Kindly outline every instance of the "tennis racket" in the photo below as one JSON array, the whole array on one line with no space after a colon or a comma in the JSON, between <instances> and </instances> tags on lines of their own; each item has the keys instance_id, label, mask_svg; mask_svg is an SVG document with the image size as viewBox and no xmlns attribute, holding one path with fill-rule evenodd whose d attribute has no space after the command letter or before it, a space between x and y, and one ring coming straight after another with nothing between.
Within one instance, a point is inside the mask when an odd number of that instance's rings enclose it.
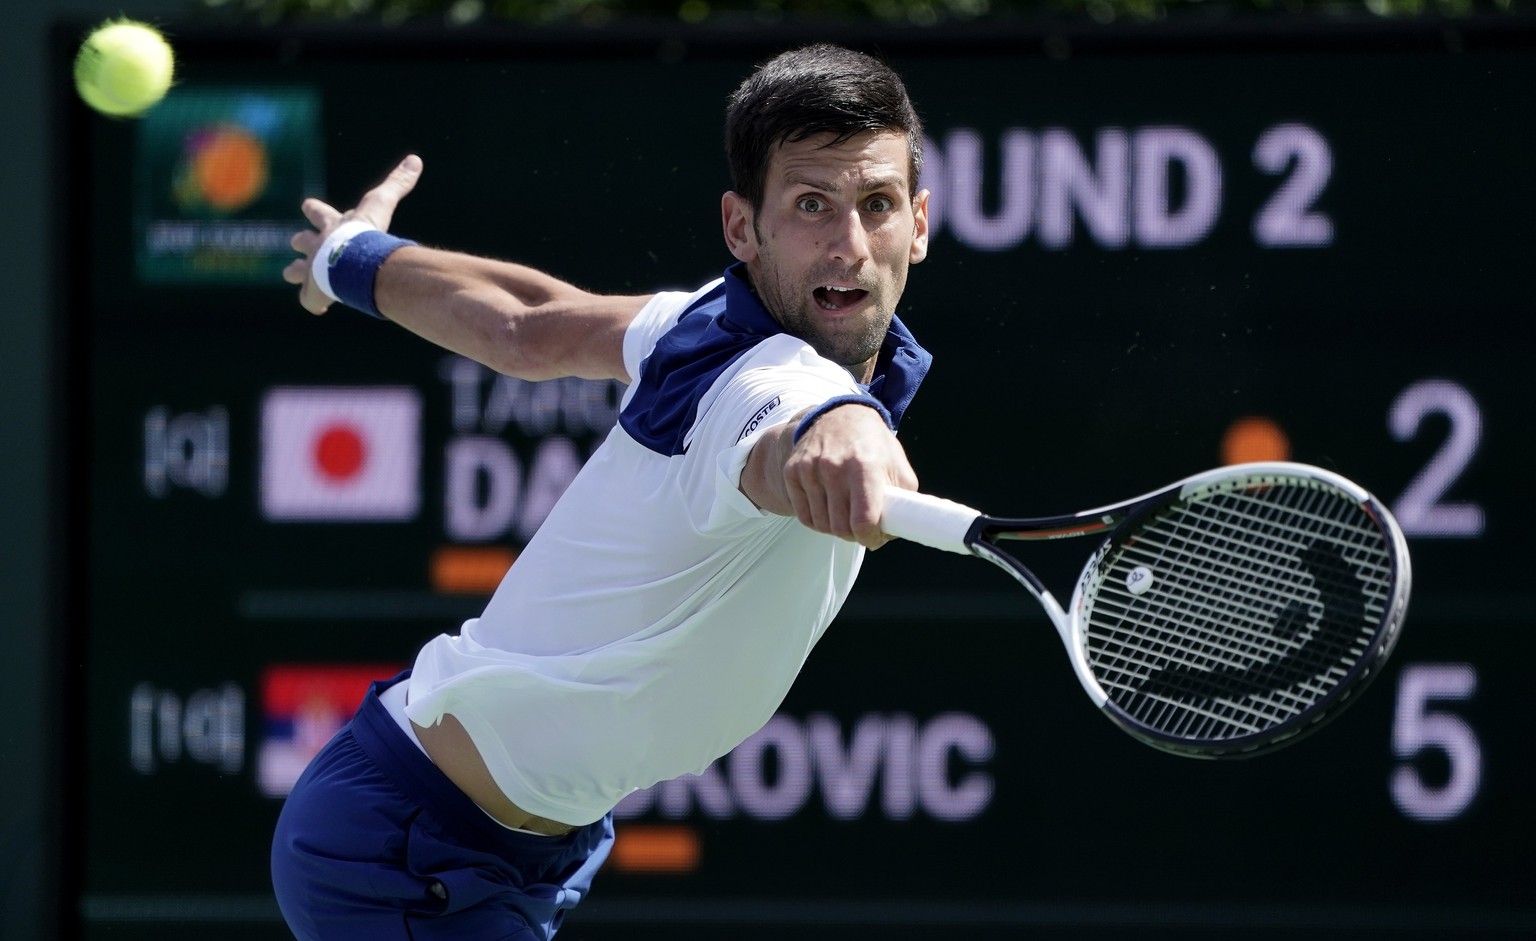
<instances>
[{"instance_id":1,"label":"tennis racket","mask_svg":"<svg viewBox=\"0 0 1536 941\"><path fill-rule=\"evenodd\" d=\"M1211 758L1249 757L1297 740L1337 715L1379 671L1398 639L1410 595L1411 569L1405 538L1387 508L1359 486L1333 473L1303 464L1277 462L1235 465L1201 473L1161 490L1118 504L1058 517L1014 519L992 517L949 500L894 488L887 490L882 529L888 534L934 548L986 558L1008 572L1042 604L1060 634L1080 682L1094 703L1122 729L1149 745L1182 755ZM1085 566L1066 611L1032 572L1001 547L1011 540L1049 540L1108 532Z\"/></svg>"}]
</instances>

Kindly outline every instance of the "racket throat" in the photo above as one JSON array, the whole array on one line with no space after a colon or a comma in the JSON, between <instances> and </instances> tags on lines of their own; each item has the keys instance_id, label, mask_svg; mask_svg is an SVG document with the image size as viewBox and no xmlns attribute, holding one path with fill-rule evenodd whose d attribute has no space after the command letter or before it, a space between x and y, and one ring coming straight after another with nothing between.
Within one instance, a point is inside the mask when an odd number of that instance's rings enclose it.
<instances>
[{"instance_id":1,"label":"racket throat","mask_svg":"<svg viewBox=\"0 0 1536 941\"><path fill-rule=\"evenodd\" d=\"M1050 591L1035 574L1007 554L983 540L972 544L971 549L977 555L990 561L1008 573L1034 597L1044 609L1064 644L1070 645L1070 620L1065 611Z\"/></svg>"}]
</instances>

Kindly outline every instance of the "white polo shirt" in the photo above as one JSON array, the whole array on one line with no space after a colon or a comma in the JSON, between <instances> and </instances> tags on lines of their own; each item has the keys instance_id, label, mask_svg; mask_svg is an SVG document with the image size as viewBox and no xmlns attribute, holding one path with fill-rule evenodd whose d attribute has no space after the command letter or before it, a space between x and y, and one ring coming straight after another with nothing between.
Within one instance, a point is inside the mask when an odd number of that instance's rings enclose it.
<instances>
[{"instance_id":1,"label":"white polo shirt","mask_svg":"<svg viewBox=\"0 0 1536 941\"><path fill-rule=\"evenodd\" d=\"M507 799L531 814L576 826L596 821L634 790L704 768L766 724L850 591L863 556L863 548L758 509L737 487L748 453L762 432L831 397L862 391L846 369L822 358L800 339L782 334L747 286L738 267L696 293L662 293L647 304L625 334L624 361L631 378L618 421L514 564L480 617L426 643L414 663L406 712L415 723L429 727L450 712L462 723ZM897 321L882 356L900 376L880 377L870 388L899 419L929 361Z\"/></svg>"}]
</instances>

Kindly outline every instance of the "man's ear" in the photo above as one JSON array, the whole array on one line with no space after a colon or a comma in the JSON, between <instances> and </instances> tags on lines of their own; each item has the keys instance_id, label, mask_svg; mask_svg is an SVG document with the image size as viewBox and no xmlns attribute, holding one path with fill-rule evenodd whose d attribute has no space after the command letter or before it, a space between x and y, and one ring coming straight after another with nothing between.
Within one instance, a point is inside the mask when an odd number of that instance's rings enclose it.
<instances>
[{"instance_id":1,"label":"man's ear","mask_svg":"<svg viewBox=\"0 0 1536 941\"><path fill-rule=\"evenodd\" d=\"M929 223L928 208L930 194L929 190L924 189L919 192L914 200L914 238L909 254L909 263L916 264L925 259L928 251L929 231Z\"/></svg>"},{"instance_id":2,"label":"man's ear","mask_svg":"<svg viewBox=\"0 0 1536 941\"><path fill-rule=\"evenodd\" d=\"M758 247L753 222L753 211L747 200L733 191L727 191L722 198L722 222L724 238L728 248L734 257L741 262L748 263L755 261L758 256Z\"/></svg>"}]
</instances>

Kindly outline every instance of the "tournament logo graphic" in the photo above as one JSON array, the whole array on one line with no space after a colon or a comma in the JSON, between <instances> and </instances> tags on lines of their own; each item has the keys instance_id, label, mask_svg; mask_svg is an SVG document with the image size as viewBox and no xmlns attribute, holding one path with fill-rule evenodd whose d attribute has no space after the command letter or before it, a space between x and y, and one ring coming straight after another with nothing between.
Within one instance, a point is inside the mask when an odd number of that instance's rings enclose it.
<instances>
[{"instance_id":1,"label":"tournament logo graphic","mask_svg":"<svg viewBox=\"0 0 1536 941\"><path fill-rule=\"evenodd\" d=\"M263 138L256 128L238 123L224 123L199 127L188 135L173 182L173 191L177 203L185 211L207 210L219 215L234 213L245 208L264 192L269 180L269 155Z\"/></svg>"},{"instance_id":2,"label":"tournament logo graphic","mask_svg":"<svg viewBox=\"0 0 1536 941\"><path fill-rule=\"evenodd\" d=\"M299 87L215 87L189 85L175 88L140 121L134 161L133 209L136 274L144 283L208 283L273 285L294 254L289 241L295 229L294 209L304 197L324 190L318 91Z\"/></svg>"}]
</instances>

